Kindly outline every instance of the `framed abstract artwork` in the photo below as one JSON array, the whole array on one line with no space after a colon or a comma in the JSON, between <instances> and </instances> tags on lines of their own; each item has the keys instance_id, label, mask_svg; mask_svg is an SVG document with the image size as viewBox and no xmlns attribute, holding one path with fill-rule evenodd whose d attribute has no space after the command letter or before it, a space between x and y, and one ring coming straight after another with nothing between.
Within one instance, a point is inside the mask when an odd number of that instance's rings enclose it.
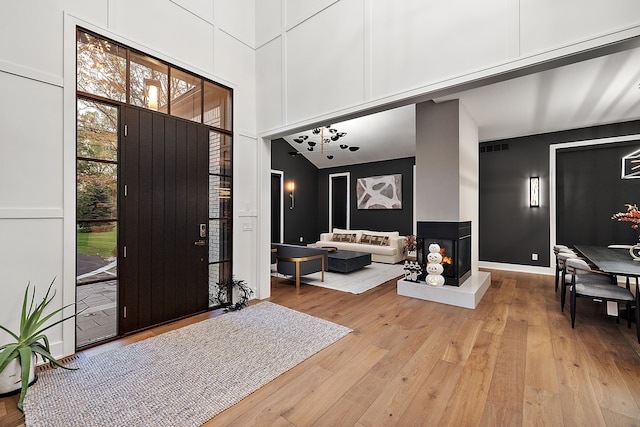
<instances>
[{"instance_id":1,"label":"framed abstract artwork","mask_svg":"<svg viewBox=\"0 0 640 427\"><path fill-rule=\"evenodd\" d=\"M402 209L402 174L395 174L393 175L376 176L357 179L356 189L357 209Z\"/></svg>"}]
</instances>

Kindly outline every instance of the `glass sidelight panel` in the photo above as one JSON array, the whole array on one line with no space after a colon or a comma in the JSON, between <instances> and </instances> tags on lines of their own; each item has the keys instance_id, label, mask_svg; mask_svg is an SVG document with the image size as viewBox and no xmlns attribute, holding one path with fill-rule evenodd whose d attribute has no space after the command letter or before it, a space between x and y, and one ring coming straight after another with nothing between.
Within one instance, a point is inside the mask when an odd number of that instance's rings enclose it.
<instances>
[{"instance_id":1,"label":"glass sidelight panel","mask_svg":"<svg viewBox=\"0 0 640 427\"><path fill-rule=\"evenodd\" d=\"M229 293L230 288L225 285L231 281L232 277L231 266L231 262L221 262L219 263L214 263L209 265L209 307L216 307L230 302Z\"/></svg>"},{"instance_id":2,"label":"glass sidelight panel","mask_svg":"<svg viewBox=\"0 0 640 427\"><path fill-rule=\"evenodd\" d=\"M98 280L112 279L117 277L117 222L93 222L91 223L79 223L77 227L76 239L77 243L76 276L77 284L81 284Z\"/></svg>"},{"instance_id":3,"label":"glass sidelight panel","mask_svg":"<svg viewBox=\"0 0 640 427\"><path fill-rule=\"evenodd\" d=\"M110 105L84 99L79 99L77 103L77 157L114 161L117 161L117 108Z\"/></svg>"},{"instance_id":4,"label":"glass sidelight panel","mask_svg":"<svg viewBox=\"0 0 640 427\"><path fill-rule=\"evenodd\" d=\"M117 252L118 206L118 108L110 104L78 97L77 104L76 218L76 298L78 309L83 310L76 318L76 347L83 347L117 335L117 321L116 317L118 281Z\"/></svg>"},{"instance_id":5,"label":"glass sidelight panel","mask_svg":"<svg viewBox=\"0 0 640 427\"><path fill-rule=\"evenodd\" d=\"M209 135L209 154L210 158L209 165L209 174L231 175L232 163L231 165L232 153L232 137L219 133L220 132L211 131Z\"/></svg>"},{"instance_id":6,"label":"glass sidelight panel","mask_svg":"<svg viewBox=\"0 0 640 427\"><path fill-rule=\"evenodd\" d=\"M209 218L229 218L231 215L231 178L215 175L209 175Z\"/></svg>"},{"instance_id":7,"label":"glass sidelight panel","mask_svg":"<svg viewBox=\"0 0 640 427\"><path fill-rule=\"evenodd\" d=\"M206 81L204 83L204 123L211 126L231 131L232 130L231 115L231 111L232 107L231 100L232 93L231 89L225 88Z\"/></svg>"},{"instance_id":8,"label":"glass sidelight panel","mask_svg":"<svg viewBox=\"0 0 640 427\"><path fill-rule=\"evenodd\" d=\"M76 294L77 308L80 313L76 318L76 347L80 348L100 342L116 336L117 334L117 316L118 280L107 280L76 287Z\"/></svg>"},{"instance_id":9,"label":"glass sidelight panel","mask_svg":"<svg viewBox=\"0 0 640 427\"><path fill-rule=\"evenodd\" d=\"M77 218L79 223L94 220L112 220L116 218L117 214L117 165L97 161L77 160Z\"/></svg>"},{"instance_id":10,"label":"glass sidelight panel","mask_svg":"<svg viewBox=\"0 0 640 427\"><path fill-rule=\"evenodd\" d=\"M230 246L232 231L230 221L226 220L209 220L209 261L210 263L222 261L227 261L231 259L231 244Z\"/></svg>"}]
</instances>

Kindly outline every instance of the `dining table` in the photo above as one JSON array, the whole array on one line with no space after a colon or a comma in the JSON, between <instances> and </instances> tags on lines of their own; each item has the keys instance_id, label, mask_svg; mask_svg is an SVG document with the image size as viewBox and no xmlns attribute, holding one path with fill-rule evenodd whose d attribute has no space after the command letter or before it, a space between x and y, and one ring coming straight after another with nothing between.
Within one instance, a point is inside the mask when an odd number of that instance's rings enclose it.
<instances>
[{"instance_id":1,"label":"dining table","mask_svg":"<svg viewBox=\"0 0 640 427\"><path fill-rule=\"evenodd\" d=\"M628 248L600 246L586 245L576 245L575 249L579 252L601 271L619 276L625 276L627 279L640 277L640 262L633 259Z\"/></svg>"}]
</instances>

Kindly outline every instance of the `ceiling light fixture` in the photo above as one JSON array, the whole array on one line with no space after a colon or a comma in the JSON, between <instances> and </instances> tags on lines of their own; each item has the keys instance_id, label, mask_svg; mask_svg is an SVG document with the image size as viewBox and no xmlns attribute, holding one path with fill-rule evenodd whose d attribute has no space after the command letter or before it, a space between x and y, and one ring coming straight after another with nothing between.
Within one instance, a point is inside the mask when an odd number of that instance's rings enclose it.
<instances>
[{"instance_id":1,"label":"ceiling light fixture","mask_svg":"<svg viewBox=\"0 0 640 427\"><path fill-rule=\"evenodd\" d=\"M310 152L316 152L315 147L320 143L320 153L325 155L325 151L331 151L330 144L339 140L348 134L345 132L340 132L335 128L330 125L327 126L317 127L311 130L311 135L300 135L299 137L293 138L293 141L299 144L306 142L308 145L307 150ZM348 149L352 152L358 151L360 147L347 145L342 142L339 146L340 150L344 150ZM327 154L326 156L330 161L335 156L331 154Z\"/></svg>"}]
</instances>

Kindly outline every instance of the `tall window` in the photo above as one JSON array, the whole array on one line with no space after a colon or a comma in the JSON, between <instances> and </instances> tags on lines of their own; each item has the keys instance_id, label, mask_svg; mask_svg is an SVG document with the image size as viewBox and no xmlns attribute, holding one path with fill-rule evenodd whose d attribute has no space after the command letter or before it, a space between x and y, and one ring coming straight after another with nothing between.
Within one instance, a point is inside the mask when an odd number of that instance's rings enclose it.
<instances>
[{"instance_id":1,"label":"tall window","mask_svg":"<svg viewBox=\"0 0 640 427\"><path fill-rule=\"evenodd\" d=\"M77 320L77 346L83 346L115 336L117 332L115 313L118 283L117 268L117 235L118 213L117 207L118 193L117 187L118 167L118 108L102 102L79 98L77 102L77 177L76 276L78 308L82 313Z\"/></svg>"},{"instance_id":2,"label":"tall window","mask_svg":"<svg viewBox=\"0 0 640 427\"><path fill-rule=\"evenodd\" d=\"M79 347L117 334L115 320L105 328L108 321L101 318L102 314L114 314L118 282L117 262L118 190L118 165L119 157L118 124L119 106L128 104L196 122L209 127L209 299L211 308L227 301L218 301L218 284L231 281L232 215L232 90L216 83L78 27L77 32L77 265L78 306L86 310L77 320L78 337L87 329L100 327L101 332L95 336L77 339ZM101 293L107 299L98 299L95 293ZM91 308L89 301L100 302Z\"/></svg>"}]
</instances>

